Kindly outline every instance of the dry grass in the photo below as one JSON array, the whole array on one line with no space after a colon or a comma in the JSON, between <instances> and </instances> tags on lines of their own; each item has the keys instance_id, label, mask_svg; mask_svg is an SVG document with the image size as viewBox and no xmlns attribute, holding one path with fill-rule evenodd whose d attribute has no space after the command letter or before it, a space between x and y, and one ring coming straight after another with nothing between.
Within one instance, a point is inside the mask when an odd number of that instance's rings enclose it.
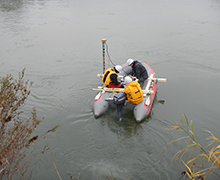
<instances>
[{"instance_id":1,"label":"dry grass","mask_svg":"<svg viewBox=\"0 0 220 180\"><path fill-rule=\"evenodd\" d=\"M182 113L181 116L181 122L175 126L171 126L168 130L183 132L187 135L183 136L169 143L168 146L169 146L174 143L181 140L186 140L187 143L185 148L184 148L180 150L174 155L173 159L175 159L179 158L179 159L184 165L187 170L182 172L183 175L188 175L186 176L190 179L206 179L209 174L215 174L220 180L220 176L215 172L219 170L220 170L220 140L216 137L209 131L206 131L211 135L206 139L210 141L206 147L202 147L200 143L196 141L196 140L193 127L193 121L188 122L188 119L184 113ZM187 162L184 162L183 159L184 155L188 155L190 150L190 154ZM192 157L193 153L196 148L198 149L200 153ZM185 121L186 125L185 127L184 123ZM208 167L204 167L204 165L206 166Z\"/></svg>"},{"instance_id":2,"label":"dry grass","mask_svg":"<svg viewBox=\"0 0 220 180\"><path fill-rule=\"evenodd\" d=\"M48 133L56 130L57 126L49 130L43 135L33 135L35 130L44 119L38 119L37 116L36 110L34 107L29 118L25 119L20 117L22 113L21 109L26 101L31 92L30 89L32 85L32 82L24 81L24 76L25 68L19 75L19 79L14 79L10 74L5 77L2 77L0 81L0 89L1 87L0 96L0 180L4 177L8 179L12 179L16 174L16 179L24 179L24 175L27 170L29 166L31 161L50 148L46 145L39 153L35 154L31 154L29 151L29 147L37 140Z\"/></svg>"}]
</instances>

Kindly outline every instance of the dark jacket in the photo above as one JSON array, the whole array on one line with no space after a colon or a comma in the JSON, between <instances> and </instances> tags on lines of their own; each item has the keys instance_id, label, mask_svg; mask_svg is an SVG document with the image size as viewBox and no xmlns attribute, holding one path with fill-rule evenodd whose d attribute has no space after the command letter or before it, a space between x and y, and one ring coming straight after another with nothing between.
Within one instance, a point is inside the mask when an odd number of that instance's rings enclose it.
<instances>
[{"instance_id":1,"label":"dark jacket","mask_svg":"<svg viewBox=\"0 0 220 180\"><path fill-rule=\"evenodd\" d=\"M133 74L131 74L135 76L139 79L138 81L139 83L143 82L148 78L148 74L146 69L140 62L136 61L134 61L133 64L132 68L133 70Z\"/></svg>"}]
</instances>

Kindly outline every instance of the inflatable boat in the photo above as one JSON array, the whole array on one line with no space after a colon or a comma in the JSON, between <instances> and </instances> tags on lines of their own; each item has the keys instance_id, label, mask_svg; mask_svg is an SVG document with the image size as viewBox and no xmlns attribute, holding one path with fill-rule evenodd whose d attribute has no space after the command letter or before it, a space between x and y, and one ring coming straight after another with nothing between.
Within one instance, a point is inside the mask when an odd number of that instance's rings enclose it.
<instances>
[{"instance_id":1,"label":"inflatable boat","mask_svg":"<svg viewBox=\"0 0 220 180\"><path fill-rule=\"evenodd\" d=\"M130 103L126 98L126 95L123 88L109 88L102 86L96 87L98 88L93 88L93 90L98 90L98 92L96 96L92 107L93 107L93 112L95 117L97 118L105 113L108 109L112 108L116 108L120 116L121 112L126 109L127 110L133 111L133 113L134 117L137 122L141 122L144 119L150 114L156 94L157 90L157 82L166 82L166 79L162 78L156 78L154 70L144 61L138 61L146 68L148 75L148 77L141 86L143 94L143 99L141 103L135 104ZM125 85L124 81L124 77L132 73L132 67L131 67L126 63L122 65L122 69L118 74L118 78L120 78L121 82ZM103 74L97 74L97 78L98 76L101 79L105 71L105 47L107 46L106 41L106 39L102 39L103 55ZM109 55L108 51L107 54Z\"/></svg>"},{"instance_id":2,"label":"inflatable boat","mask_svg":"<svg viewBox=\"0 0 220 180\"><path fill-rule=\"evenodd\" d=\"M123 93L123 88L107 88L103 86L97 88L93 88L93 90L97 90L99 91L95 97L95 99L93 105L93 111L94 115L96 118L100 116L106 112L109 108L117 108L118 105L115 99L117 99L118 102L122 102L122 106L119 106L123 109L124 111L124 109L133 111L133 113L134 117L137 122L140 122L150 114L154 100L157 90L157 82L160 81L165 81L165 79L157 79L154 71L147 63L143 61L139 61L146 69L148 73L148 79L144 81L144 82L141 87L143 92L144 97L141 103L137 104L133 104L126 100L125 94L124 96ZM122 71L118 74L120 79L123 85L123 78L131 73L132 73L132 68L126 63L122 65ZM97 77L102 77L102 75L98 73Z\"/></svg>"}]
</instances>

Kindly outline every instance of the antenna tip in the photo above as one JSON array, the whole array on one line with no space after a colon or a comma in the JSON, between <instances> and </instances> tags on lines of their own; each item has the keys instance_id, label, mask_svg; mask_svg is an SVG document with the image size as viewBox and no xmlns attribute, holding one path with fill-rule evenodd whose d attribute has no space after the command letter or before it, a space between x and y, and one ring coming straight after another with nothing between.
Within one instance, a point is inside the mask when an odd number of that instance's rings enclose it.
<instances>
[{"instance_id":1,"label":"antenna tip","mask_svg":"<svg viewBox=\"0 0 220 180\"><path fill-rule=\"evenodd\" d=\"M101 43L104 43L108 40L105 39L100 40L103 42Z\"/></svg>"}]
</instances>

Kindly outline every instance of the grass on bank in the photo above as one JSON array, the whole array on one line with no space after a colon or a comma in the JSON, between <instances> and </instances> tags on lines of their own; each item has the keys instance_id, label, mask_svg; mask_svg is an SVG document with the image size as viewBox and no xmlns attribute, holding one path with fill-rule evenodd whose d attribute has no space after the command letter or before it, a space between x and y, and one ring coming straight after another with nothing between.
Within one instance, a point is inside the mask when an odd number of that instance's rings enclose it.
<instances>
[{"instance_id":1,"label":"grass on bank","mask_svg":"<svg viewBox=\"0 0 220 180\"><path fill-rule=\"evenodd\" d=\"M210 135L206 140L208 140L208 146L204 147L196 140L194 132L193 121L189 121L185 113L181 113L181 122L175 126L171 126L168 130L176 131L180 132L184 132L186 136L183 136L169 143L168 146L178 141L184 140L187 142L186 147L180 150L174 155L173 159L175 159L179 158L179 159L184 165L186 170L182 172L182 177L186 175L189 179L191 179L196 180L194 179L202 180L207 178L209 174L215 174L220 180L220 175L216 173L220 168L220 139L213 135L210 131L206 130ZM198 149L200 153L196 154L198 155L192 156L192 155L195 149ZM188 161L184 162L182 158L189 154ZM190 150L190 154L188 153Z\"/></svg>"}]
</instances>

